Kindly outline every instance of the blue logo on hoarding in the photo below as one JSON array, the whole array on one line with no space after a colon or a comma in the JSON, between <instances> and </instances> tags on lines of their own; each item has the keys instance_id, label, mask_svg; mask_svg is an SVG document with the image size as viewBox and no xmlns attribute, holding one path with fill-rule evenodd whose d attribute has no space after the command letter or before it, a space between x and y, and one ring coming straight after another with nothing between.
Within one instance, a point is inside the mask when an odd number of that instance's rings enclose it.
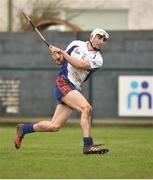
<instances>
[{"instance_id":1,"label":"blue logo on hoarding","mask_svg":"<svg viewBox=\"0 0 153 180\"><path fill-rule=\"evenodd\" d=\"M140 109L142 108L142 102L143 104L142 98L145 98L147 102L148 108L149 109L153 108L152 107L152 95L148 92L147 91L148 86L149 88L149 83L147 81L143 81L140 86L141 86L141 87L143 91L140 93L141 92L137 92L137 90L139 87L139 85L137 81L132 81L130 85L132 90L133 90L133 91L129 93L127 99L128 97L127 101L128 99L127 103L128 109L131 109L132 107L132 99L135 98L136 98L137 102L137 108Z\"/></svg>"}]
</instances>

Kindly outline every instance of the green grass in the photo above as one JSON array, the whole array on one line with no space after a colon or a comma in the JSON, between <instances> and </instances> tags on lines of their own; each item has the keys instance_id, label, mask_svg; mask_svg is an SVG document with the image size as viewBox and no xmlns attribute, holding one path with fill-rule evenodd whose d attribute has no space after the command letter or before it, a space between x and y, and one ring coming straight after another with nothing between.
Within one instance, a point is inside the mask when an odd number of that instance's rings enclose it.
<instances>
[{"instance_id":1,"label":"green grass","mask_svg":"<svg viewBox=\"0 0 153 180\"><path fill-rule=\"evenodd\" d=\"M96 143L103 143L112 150L106 155L82 155L82 137L80 127L66 127L57 133L34 133L25 137L23 141L22 147L20 150L16 150L13 143L15 134L15 127L0 127L0 179L7 178L11 178L20 179L24 178L29 179L35 178L46 179L44 178L55 179L70 179L108 179L132 179L130 178L146 179L153 178L153 129L148 127L116 127L108 126L102 127L92 127L92 134Z\"/></svg>"}]
</instances>

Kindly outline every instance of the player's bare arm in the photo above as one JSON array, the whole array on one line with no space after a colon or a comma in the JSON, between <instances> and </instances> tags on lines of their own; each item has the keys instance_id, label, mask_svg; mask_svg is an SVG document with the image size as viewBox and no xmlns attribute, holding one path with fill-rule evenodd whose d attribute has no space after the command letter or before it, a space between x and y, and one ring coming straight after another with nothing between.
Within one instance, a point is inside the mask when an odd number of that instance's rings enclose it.
<instances>
[{"instance_id":1,"label":"player's bare arm","mask_svg":"<svg viewBox=\"0 0 153 180\"><path fill-rule=\"evenodd\" d=\"M78 61L78 59L74 57L69 55L69 54L62 50L61 49L61 53L66 60L73 66L79 69L85 69L83 70L91 69L91 67L87 58L83 59L79 59Z\"/></svg>"},{"instance_id":2,"label":"player's bare arm","mask_svg":"<svg viewBox=\"0 0 153 180\"><path fill-rule=\"evenodd\" d=\"M62 62L63 58L73 66L79 69L85 69L83 70L91 69L91 67L87 58L81 59L78 60L78 59L73 56L70 56L69 54L62 50L56 47L51 47L50 50L51 53L53 58L55 59L56 58L60 58ZM54 55L55 57L55 58L53 57Z\"/></svg>"}]
</instances>

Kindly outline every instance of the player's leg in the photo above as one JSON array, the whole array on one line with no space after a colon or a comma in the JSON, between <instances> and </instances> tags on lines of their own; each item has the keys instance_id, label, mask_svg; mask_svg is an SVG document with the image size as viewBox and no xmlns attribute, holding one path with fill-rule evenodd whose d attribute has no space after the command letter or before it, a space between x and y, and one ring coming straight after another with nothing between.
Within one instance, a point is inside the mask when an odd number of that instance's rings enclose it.
<instances>
[{"instance_id":1,"label":"player's leg","mask_svg":"<svg viewBox=\"0 0 153 180\"><path fill-rule=\"evenodd\" d=\"M83 136L85 137L89 137L90 135L90 120L92 109L91 105L90 105L86 99L79 91L75 90L71 91L66 95L67 96L62 97L62 101L69 106L74 109L80 112L81 112L81 119L80 124L83 132Z\"/></svg>"},{"instance_id":2,"label":"player's leg","mask_svg":"<svg viewBox=\"0 0 153 180\"><path fill-rule=\"evenodd\" d=\"M51 121L41 121L37 123L36 122L33 126L34 131L37 132L45 132L43 131L48 132L46 131L50 132L54 132L59 130L66 122L69 118L71 114L72 110L66 105L62 104L58 104L57 106L54 114Z\"/></svg>"},{"instance_id":3,"label":"player's leg","mask_svg":"<svg viewBox=\"0 0 153 180\"><path fill-rule=\"evenodd\" d=\"M81 112L81 119L80 124L82 129L83 135L83 140L84 144L83 153L86 154L93 154L98 153L103 154L109 151L107 148L104 148L98 145L98 146L93 144L93 141L91 136L90 135L90 120L92 111L92 107L91 106L86 99L79 91L75 90L71 91L66 95L67 96L62 97L62 101L69 106L75 109L80 112Z\"/></svg>"},{"instance_id":4,"label":"player's leg","mask_svg":"<svg viewBox=\"0 0 153 180\"><path fill-rule=\"evenodd\" d=\"M15 146L18 150L20 148L22 140L25 134L31 133L34 132L49 132L47 131L53 132L58 131L64 124L68 119L70 117L71 113L72 110L66 105L60 104L58 104L55 111L54 115L51 121L41 121L37 123L33 124L21 124L17 125L17 131L15 141Z\"/></svg>"}]
</instances>

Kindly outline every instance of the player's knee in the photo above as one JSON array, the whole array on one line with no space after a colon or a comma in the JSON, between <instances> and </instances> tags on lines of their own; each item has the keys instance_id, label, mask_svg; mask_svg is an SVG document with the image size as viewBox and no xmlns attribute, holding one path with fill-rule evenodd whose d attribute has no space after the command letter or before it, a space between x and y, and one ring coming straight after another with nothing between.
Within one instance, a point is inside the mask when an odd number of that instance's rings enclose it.
<instances>
[{"instance_id":1,"label":"player's knee","mask_svg":"<svg viewBox=\"0 0 153 180\"><path fill-rule=\"evenodd\" d=\"M92 110L92 106L90 104L86 104L82 109L82 113L83 112L87 114L91 114Z\"/></svg>"}]
</instances>

